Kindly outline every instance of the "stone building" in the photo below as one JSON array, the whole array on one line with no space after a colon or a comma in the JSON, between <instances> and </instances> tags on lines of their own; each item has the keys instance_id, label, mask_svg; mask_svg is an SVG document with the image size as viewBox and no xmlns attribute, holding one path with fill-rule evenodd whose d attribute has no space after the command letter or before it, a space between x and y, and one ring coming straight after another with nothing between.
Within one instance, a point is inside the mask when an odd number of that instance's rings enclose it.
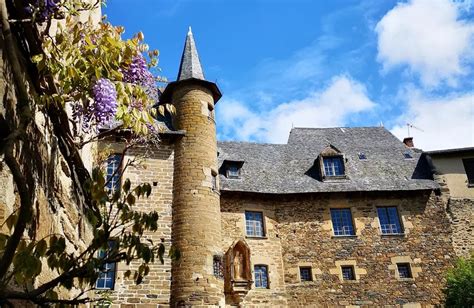
<instances>
[{"instance_id":1,"label":"stone building","mask_svg":"<svg viewBox=\"0 0 474 308\"><path fill-rule=\"evenodd\" d=\"M401 142L383 127L335 128L293 128L286 144L263 144L244 142L216 142L215 105L221 97L217 84L205 80L192 32L188 31L177 80L168 84L160 99L161 104L169 103L176 107L177 113L159 119L165 128L161 134L162 144L151 152L141 166L127 169L123 176L136 184L143 182L153 183L154 189L150 198L139 205L143 210L154 209L160 213L160 229L149 237L176 245L182 255L179 261L153 265L149 276L138 286L123 277L128 266L118 264L115 271L108 274L114 307L140 308L163 307L222 307L227 306L256 307L361 307L390 305L396 307L426 307L442 304L446 270L451 267L461 246L472 246L472 242L456 244L463 236L452 235L460 230L446 208L448 202L437 181L433 180L429 156ZM120 154L122 145L111 140L103 140L98 148L110 146ZM126 152L127 158L141 154L141 148Z\"/></svg>"},{"instance_id":2,"label":"stone building","mask_svg":"<svg viewBox=\"0 0 474 308\"><path fill-rule=\"evenodd\" d=\"M474 245L474 148L462 148L432 151L426 152L432 167L434 178L440 186L443 198L447 205L447 210L448 216L451 220L453 231L453 243L456 254L466 257L473 253Z\"/></svg>"}]
</instances>

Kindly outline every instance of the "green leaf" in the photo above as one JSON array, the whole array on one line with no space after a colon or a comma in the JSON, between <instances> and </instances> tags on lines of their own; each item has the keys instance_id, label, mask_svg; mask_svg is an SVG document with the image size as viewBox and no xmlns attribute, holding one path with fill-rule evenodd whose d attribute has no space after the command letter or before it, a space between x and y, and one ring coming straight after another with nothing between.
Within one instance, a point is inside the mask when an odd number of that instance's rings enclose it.
<instances>
[{"instance_id":1,"label":"green leaf","mask_svg":"<svg viewBox=\"0 0 474 308\"><path fill-rule=\"evenodd\" d=\"M42 239L36 244L35 253L36 255L41 257L45 255L47 249L47 245L46 240Z\"/></svg>"}]
</instances>

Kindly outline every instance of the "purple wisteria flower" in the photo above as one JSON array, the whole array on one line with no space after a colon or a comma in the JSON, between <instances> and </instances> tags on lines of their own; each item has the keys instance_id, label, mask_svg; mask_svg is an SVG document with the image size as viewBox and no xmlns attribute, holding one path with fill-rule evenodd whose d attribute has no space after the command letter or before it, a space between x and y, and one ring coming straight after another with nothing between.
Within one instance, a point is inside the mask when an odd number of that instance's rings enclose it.
<instances>
[{"instance_id":1,"label":"purple wisteria flower","mask_svg":"<svg viewBox=\"0 0 474 308\"><path fill-rule=\"evenodd\" d=\"M123 81L126 82L131 83L142 86L145 92L150 99L156 102L159 95L154 76L153 75L148 68L146 61L143 55L139 53L139 54L132 58L132 62L128 68L124 70L123 75L124 76Z\"/></svg>"},{"instance_id":2,"label":"purple wisteria flower","mask_svg":"<svg viewBox=\"0 0 474 308\"><path fill-rule=\"evenodd\" d=\"M27 0L27 5L25 9L28 14L33 14L37 10L38 14L36 18L40 21L44 21L52 16L58 9L58 4L59 0L29 0L28 2Z\"/></svg>"},{"instance_id":3,"label":"purple wisteria flower","mask_svg":"<svg viewBox=\"0 0 474 308\"><path fill-rule=\"evenodd\" d=\"M105 78L100 78L95 84L92 89L93 93L94 104L92 113L96 123L99 124L106 124L110 122L114 117L117 110L117 93L114 84L110 80Z\"/></svg>"}]
</instances>

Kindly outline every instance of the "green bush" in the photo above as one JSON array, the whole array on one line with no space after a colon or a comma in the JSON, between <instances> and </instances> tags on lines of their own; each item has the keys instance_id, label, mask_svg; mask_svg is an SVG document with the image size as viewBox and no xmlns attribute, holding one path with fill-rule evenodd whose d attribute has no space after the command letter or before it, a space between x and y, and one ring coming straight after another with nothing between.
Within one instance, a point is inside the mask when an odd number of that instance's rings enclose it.
<instances>
[{"instance_id":1,"label":"green bush","mask_svg":"<svg viewBox=\"0 0 474 308\"><path fill-rule=\"evenodd\" d=\"M474 254L469 258L460 258L453 269L449 271L447 276L446 301L446 307L474 307Z\"/></svg>"}]
</instances>

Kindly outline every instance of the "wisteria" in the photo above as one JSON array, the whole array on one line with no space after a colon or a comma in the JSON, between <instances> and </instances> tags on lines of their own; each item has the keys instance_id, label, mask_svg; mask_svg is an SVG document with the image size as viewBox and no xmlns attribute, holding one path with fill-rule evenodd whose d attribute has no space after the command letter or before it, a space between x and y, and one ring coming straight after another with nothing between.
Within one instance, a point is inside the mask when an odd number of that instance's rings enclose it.
<instances>
[{"instance_id":1,"label":"wisteria","mask_svg":"<svg viewBox=\"0 0 474 308\"><path fill-rule=\"evenodd\" d=\"M95 84L92 89L94 101L93 112L94 119L97 124L106 124L110 122L114 117L117 110L117 93L114 84L108 79L104 78L100 78Z\"/></svg>"},{"instance_id":2,"label":"wisteria","mask_svg":"<svg viewBox=\"0 0 474 308\"><path fill-rule=\"evenodd\" d=\"M29 0L25 9L27 13L32 15L37 12L36 18L40 21L43 21L47 19L53 15L58 9L58 4L59 0Z\"/></svg>"},{"instance_id":3,"label":"wisteria","mask_svg":"<svg viewBox=\"0 0 474 308\"><path fill-rule=\"evenodd\" d=\"M150 71L147 65L146 60L143 55L139 53L139 54L132 58L132 62L128 68L123 71L123 81L126 82L131 83L142 86L145 92L150 99L151 100L157 102L159 94L154 77Z\"/></svg>"}]
</instances>

